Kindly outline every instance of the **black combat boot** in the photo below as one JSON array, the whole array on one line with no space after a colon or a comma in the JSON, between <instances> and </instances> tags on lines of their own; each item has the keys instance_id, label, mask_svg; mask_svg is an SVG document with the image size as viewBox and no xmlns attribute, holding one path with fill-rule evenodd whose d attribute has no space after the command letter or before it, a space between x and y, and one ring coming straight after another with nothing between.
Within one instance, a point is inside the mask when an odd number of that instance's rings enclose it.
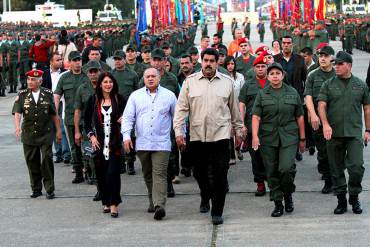
<instances>
[{"instance_id":1,"label":"black combat boot","mask_svg":"<svg viewBox=\"0 0 370 247\"><path fill-rule=\"evenodd\" d=\"M271 214L272 217L281 217L283 215L284 211L284 207L282 203L282 201L274 201L275 205L275 207L272 213Z\"/></svg>"},{"instance_id":2,"label":"black combat boot","mask_svg":"<svg viewBox=\"0 0 370 247\"><path fill-rule=\"evenodd\" d=\"M340 194L338 195L337 196L338 200L338 204L334 211L334 214L345 214L343 213L347 212L347 203L346 194Z\"/></svg>"},{"instance_id":3,"label":"black combat boot","mask_svg":"<svg viewBox=\"0 0 370 247\"><path fill-rule=\"evenodd\" d=\"M203 199L202 197L200 205L200 213L208 213L210 209L210 206L209 199Z\"/></svg>"},{"instance_id":4,"label":"black combat boot","mask_svg":"<svg viewBox=\"0 0 370 247\"><path fill-rule=\"evenodd\" d=\"M5 89L0 89L0 97L5 97Z\"/></svg>"},{"instance_id":5,"label":"black combat boot","mask_svg":"<svg viewBox=\"0 0 370 247\"><path fill-rule=\"evenodd\" d=\"M353 213L358 214L362 214L362 210L363 212L361 205L359 201L358 195L350 195L349 198L349 204L352 205L352 209Z\"/></svg>"},{"instance_id":6,"label":"black combat boot","mask_svg":"<svg viewBox=\"0 0 370 247\"><path fill-rule=\"evenodd\" d=\"M286 194L284 195L285 211L288 213L290 213L294 211L294 205L292 197L292 194Z\"/></svg>"},{"instance_id":7,"label":"black combat boot","mask_svg":"<svg viewBox=\"0 0 370 247\"><path fill-rule=\"evenodd\" d=\"M9 89L8 93L13 93L13 87L14 86L10 85L10 89Z\"/></svg>"},{"instance_id":8,"label":"black combat boot","mask_svg":"<svg viewBox=\"0 0 370 247\"><path fill-rule=\"evenodd\" d=\"M13 87L13 93L17 93L17 85L16 85L14 86Z\"/></svg>"},{"instance_id":9,"label":"black combat boot","mask_svg":"<svg viewBox=\"0 0 370 247\"><path fill-rule=\"evenodd\" d=\"M324 186L321 191L324 194L328 194L332 192L333 191L332 188L332 182L330 178L326 179L325 178L325 182Z\"/></svg>"},{"instance_id":10,"label":"black combat boot","mask_svg":"<svg viewBox=\"0 0 370 247\"><path fill-rule=\"evenodd\" d=\"M168 180L167 185L167 197L170 198L176 197L174 196L176 195L175 192L174 187L173 189L172 179L166 179Z\"/></svg>"}]
</instances>

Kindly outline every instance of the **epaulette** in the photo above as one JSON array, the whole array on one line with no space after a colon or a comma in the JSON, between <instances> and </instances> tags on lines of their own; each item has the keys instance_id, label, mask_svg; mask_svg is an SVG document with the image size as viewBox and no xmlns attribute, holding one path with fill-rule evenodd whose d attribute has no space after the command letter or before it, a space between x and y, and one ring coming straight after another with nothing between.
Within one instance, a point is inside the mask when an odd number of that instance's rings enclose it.
<instances>
[{"instance_id":1,"label":"epaulette","mask_svg":"<svg viewBox=\"0 0 370 247\"><path fill-rule=\"evenodd\" d=\"M44 92L51 94L53 94L53 93L50 89L46 88L43 88Z\"/></svg>"},{"instance_id":2,"label":"epaulette","mask_svg":"<svg viewBox=\"0 0 370 247\"><path fill-rule=\"evenodd\" d=\"M24 93L27 93L28 89L22 89L24 90L19 90L18 93L18 95L20 95Z\"/></svg>"}]
</instances>

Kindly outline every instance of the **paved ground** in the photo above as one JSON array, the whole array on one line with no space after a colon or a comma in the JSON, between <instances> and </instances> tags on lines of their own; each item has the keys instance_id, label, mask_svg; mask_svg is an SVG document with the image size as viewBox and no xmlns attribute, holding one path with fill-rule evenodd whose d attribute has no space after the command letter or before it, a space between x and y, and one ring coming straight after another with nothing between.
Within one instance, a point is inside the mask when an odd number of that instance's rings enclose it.
<instances>
[{"instance_id":1,"label":"paved ground","mask_svg":"<svg viewBox=\"0 0 370 247\"><path fill-rule=\"evenodd\" d=\"M14 96L0 99L0 168L0 246L162 246L225 246L229 247L246 246L369 246L370 215L368 210L370 202L370 189L369 169L366 170L363 184L364 190L360 197L365 209L362 215L355 215L350 212L342 216L335 216L331 213L336 205L336 198L330 195L323 195L319 192L323 184L317 172L315 158L306 154L303 161L297 164L298 171L296 181L297 191L294 195L295 209L293 214L276 219L269 216L273 206L267 197L255 198L253 193L255 189L251 173L251 164L248 154L243 162L238 162L229 172L230 192L227 197L225 212L225 224L214 228L210 223L209 216L198 214L199 200L198 190L193 178L181 178L181 184L175 186L177 193L176 198L168 200L167 217L162 222L154 222L151 214L146 213L147 203L144 184L140 170L136 176L122 175L123 203L120 208L120 217L112 220L109 215L102 215L100 203L92 202L95 188L86 184L78 185L71 185L72 176L71 168L60 164L55 164L56 194L58 198L49 201L44 198L30 199L29 180L20 142L15 140L13 133L13 122L10 112ZM369 57L369 54L354 50L354 74L365 80ZM370 162L370 152L365 149L365 167ZM252 35L253 46L257 47L258 35ZM267 45L271 44L271 32L266 33ZM230 41L230 29L225 34L226 42ZM214 33L215 25L209 25L210 35ZM333 42L336 48L340 47L339 42Z\"/></svg>"}]
</instances>

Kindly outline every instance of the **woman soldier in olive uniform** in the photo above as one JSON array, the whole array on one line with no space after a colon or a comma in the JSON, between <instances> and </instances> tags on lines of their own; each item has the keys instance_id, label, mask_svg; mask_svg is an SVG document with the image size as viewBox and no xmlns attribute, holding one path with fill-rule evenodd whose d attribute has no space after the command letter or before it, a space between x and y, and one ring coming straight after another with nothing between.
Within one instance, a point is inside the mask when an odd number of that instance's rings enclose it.
<instances>
[{"instance_id":1,"label":"woman soldier in olive uniform","mask_svg":"<svg viewBox=\"0 0 370 247\"><path fill-rule=\"evenodd\" d=\"M267 180L270 191L270 200L275 201L275 208L270 216L275 217L279 217L283 214L284 208L282 201L284 199L286 212L292 212L294 209L292 194L295 190L294 180L296 171L294 160L298 141L300 151L304 153L305 145L304 115L300 97L296 90L283 82L284 74L283 68L277 63L273 63L268 68L267 73L270 84L262 90L258 92L252 111L252 148L257 151L261 144L261 154L265 165Z\"/></svg>"}]
</instances>

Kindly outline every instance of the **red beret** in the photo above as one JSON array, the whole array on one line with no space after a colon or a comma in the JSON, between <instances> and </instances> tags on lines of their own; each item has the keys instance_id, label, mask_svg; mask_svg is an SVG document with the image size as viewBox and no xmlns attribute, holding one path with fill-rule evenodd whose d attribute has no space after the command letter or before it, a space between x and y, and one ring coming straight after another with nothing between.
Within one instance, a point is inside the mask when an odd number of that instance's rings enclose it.
<instances>
[{"instance_id":1,"label":"red beret","mask_svg":"<svg viewBox=\"0 0 370 247\"><path fill-rule=\"evenodd\" d=\"M258 64L266 64L266 60L263 54L259 55L254 61L253 66L256 66Z\"/></svg>"},{"instance_id":2,"label":"red beret","mask_svg":"<svg viewBox=\"0 0 370 247\"><path fill-rule=\"evenodd\" d=\"M269 49L262 52L264 53L260 54L263 56L272 55L271 49L270 51Z\"/></svg>"},{"instance_id":3,"label":"red beret","mask_svg":"<svg viewBox=\"0 0 370 247\"><path fill-rule=\"evenodd\" d=\"M316 48L316 50L319 50L326 46L330 45L329 44L325 42L321 42L323 43L319 43Z\"/></svg>"},{"instance_id":4,"label":"red beret","mask_svg":"<svg viewBox=\"0 0 370 247\"><path fill-rule=\"evenodd\" d=\"M240 45L240 44L249 42L248 38L245 37L243 38L238 39L238 45Z\"/></svg>"},{"instance_id":5,"label":"red beret","mask_svg":"<svg viewBox=\"0 0 370 247\"><path fill-rule=\"evenodd\" d=\"M258 47L255 52L256 54L260 52L263 52L270 49L268 47L263 45L263 46Z\"/></svg>"},{"instance_id":6,"label":"red beret","mask_svg":"<svg viewBox=\"0 0 370 247\"><path fill-rule=\"evenodd\" d=\"M28 71L26 74L26 76L31 77L42 77L42 76L44 72L40 70L35 69Z\"/></svg>"}]
</instances>

